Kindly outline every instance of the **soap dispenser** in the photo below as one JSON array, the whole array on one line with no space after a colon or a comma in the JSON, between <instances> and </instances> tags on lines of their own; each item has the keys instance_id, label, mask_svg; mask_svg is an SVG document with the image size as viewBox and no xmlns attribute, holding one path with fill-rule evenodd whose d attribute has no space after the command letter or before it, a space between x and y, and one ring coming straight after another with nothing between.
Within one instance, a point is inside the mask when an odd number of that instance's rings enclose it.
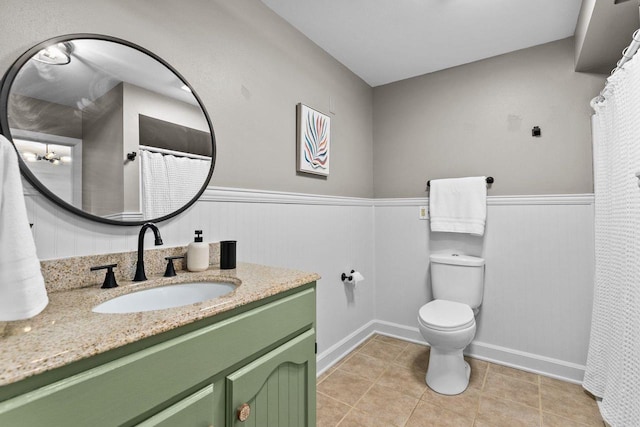
<instances>
[{"instance_id":1,"label":"soap dispenser","mask_svg":"<svg viewBox=\"0 0 640 427\"><path fill-rule=\"evenodd\" d=\"M195 236L194 242L189 243L187 250L187 269L192 272L203 271L209 267L209 244L204 242L202 236L202 230L195 230L196 238Z\"/></svg>"}]
</instances>

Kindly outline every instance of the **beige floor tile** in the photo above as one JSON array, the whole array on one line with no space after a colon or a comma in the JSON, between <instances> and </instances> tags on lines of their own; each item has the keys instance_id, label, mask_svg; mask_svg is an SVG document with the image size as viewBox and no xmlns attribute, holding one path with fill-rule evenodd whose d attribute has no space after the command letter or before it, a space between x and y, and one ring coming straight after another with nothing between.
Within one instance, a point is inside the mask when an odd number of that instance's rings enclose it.
<instances>
[{"instance_id":1,"label":"beige floor tile","mask_svg":"<svg viewBox=\"0 0 640 427\"><path fill-rule=\"evenodd\" d=\"M344 417L351 408L350 407L327 396L321 393L317 393L317 415L316 419L317 427L335 427Z\"/></svg>"},{"instance_id":2,"label":"beige floor tile","mask_svg":"<svg viewBox=\"0 0 640 427\"><path fill-rule=\"evenodd\" d=\"M509 400L530 406L539 410L540 402L539 385L492 372L489 368L484 386L482 390L483 394Z\"/></svg>"},{"instance_id":3,"label":"beige floor tile","mask_svg":"<svg viewBox=\"0 0 640 427\"><path fill-rule=\"evenodd\" d=\"M427 388L424 375L424 372L391 364L380 378L378 379L377 384L398 391L411 397L419 399L423 394Z\"/></svg>"},{"instance_id":4,"label":"beige floor tile","mask_svg":"<svg viewBox=\"0 0 640 427\"><path fill-rule=\"evenodd\" d=\"M385 421L380 419L376 416L359 410L353 407L339 425L339 427L389 427L389 424Z\"/></svg>"},{"instance_id":5,"label":"beige floor tile","mask_svg":"<svg viewBox=\"0 0 640 427\"><path fill-rule=\"evenodd\" d=\"M472 426L474 418L471 414L465 416L429 402L421 401L417 406L413 413L405 425L407 427L457 427Z\"/></svg>"},{"instance_id":6,"label":"beige floor tile","mask_svg":"<svg viewBox=\"0 0 640 427\"><path fill-rule=\"evenodd\" d=\"M570 420L550 413L542 412L542 427L584 427L589 426L589 424L585 424L575 421ZM601 424L596 424L600 427L604 427L604 423L599 423Z\"/></svg>"},{"instance_id":7,"label":"beige floor tile","mask_svg":"<svg viewBox=\"0 0 640 427\"><path fill-rule=\"evenodd\" d=\"M333 366L329 368L318 377L317 377L316 382L317 386L319 384L328 377L331 373L335 371L335 366Z\"/></svg>"},{"instance_id":8,"label":"beige floor tile","mask_svg":"<svg viewBox=\"0 0 640 427\"><path fill-rule=\"evenodd\" d=\"M481 427L540 427L540 411L534 408L510 401L482 395L480 401L478 412L474 426Z\"/></svg>"},{"instance_id":9,"label":"beige floor tile","mask_svg":"<svg viewBox=\"0 0 640 427\"><path fill-rule=\"evenodd\" d=\"M333 369L337 369L355 355L356 353L357 352L353 351L349 353L336 362L332 367Z\"/></svg>"},{"instance_id":10,"label":"beige floor tile","mask_svg":"<svg viewBox=\"0 0 640 427\"><path fill-rule=\"evenodd\" d=\"M377 334L374 338L377 341L392 345L395 345L403 348L403 349L407 347L408 343L407 341L406 341L391 337Z\"/></svg>"},{"instance_id":11,"label":"beige floor tile","mask_svg":"<svg viewBox=\"0 0 640 427\"><path fill-rule=\"evenodd\" d=\"M367 338L359 344L351 351L350 355L352 355L353 354L361 349L370 342L374 340L377 336L377 334L373 334Z\"/></svg>"},{"instance_id":12,"label":"beige floor tile","mask_svg":"<svg viewBox=\"0 0 640 427\"><path fill-rule=\"evenodd\" d=\"M343 403L353 406L366 392L371 386L373 382L338 369L334 372L317 387L317 391L335 399Z\"/></svg>"},{"instance_id":13,"label":"beige floor tile","mask_svg":"<svg viewBox=\"0 0 640 427\"><path fill-rule=\"evenodd\" d=\"M597 404L594 398L584 391L580 385L565 382L545 377L541 377L541 402L543 411L591 426L596 426L601 427L603 422L598 409Z\"/></svg>"},{"instance_id":14,"label":"beige floor tile","mask_svg":"<svg viewBox=\"0 0 640 427\"><path fill-rule=\"evenodd\" d=\"M529 382L536 384L539 384L539 375L532 373L509 367L495 364L489 362L488 366L489 372L494 372L499 374L509 376L516 379Z\"/></svg>"},{"instance_id":15,"label":"beige floor tile","mask_svg":"<svg viewBox=\"0 0 640 427\"><path fill-rule=\"evenodd\" d=\"M373 357L377 358L386 362L391 362L397 358L402 352L403 348L397 346L384 343L377 340L372 340L364 346L358 351L360 354L364 354Z\"/></svg>"},{"instance_id":16,"label":"beige floor tile","mask_svg":"<svg viewBox=\"0 0 640 427\"><path fill-rule=\"evenodd\" d=\"M355 408L361 411L374 416L381 420L385 421L390 426L403 426L408 419L419 400L408 396L397 391L376 384L356 403Z\"/></svg>"},{"instance_id":17,"label":"beige floor tile","mask_svg":"<svg viewBox=\"0 0 640 427\"><path fill-rule=\"evenodd\" d=\"M457 395L451 396L440 394L428 388L422 396L421 400L434 404L462 415L475 417L477 412L481 393L478 389L469 389L469 388L462 393Z\"/></svg>"},{"instance_id":18,"label":"beige floor tile","mask_svg":"<svg viewBox=\"0 0 640 427\"><path fill-rule=\"evenodd\" d=\"M576 384L544 376L540 376L540 381L541 387L548 386L552 386L565 392L570 393L581 393L585 392L584 388L580 384Z\"/></svg>"},{"instance_id":19,"label":"beige floor tile","mask_svg":"<svg viewBox=\"0 0 640 427\"><path fill-rule=\"evenodd\" d=\"M409 343L400 354L393 362L395 364L414 369L423 370L426 375L429 358L430 347L412 343Z\"/></svg>"},{"instance_id":20,"label":"beige floor tile","mask_svg":"<svg viewBox=\"0 0 640 427\"><path fill-rule=\"evenodd\" d=\"M465 357L465 361L471 366L471 371L468 389L482 389L488 369L488 364L487 362L475 359L469 357Z\"/></svg>"},{"instance_id":21,"label":"beige floor tile","mask_svg":"<svg viewBox=\"0 0 640 427\"><path fill-rule=\"evenodd\" d=\"M354 374L373 381L382 375L388 365L389 364L377 358L358 353L356 353L341 365L338 369Z\"/></svg>"}]
</instances>

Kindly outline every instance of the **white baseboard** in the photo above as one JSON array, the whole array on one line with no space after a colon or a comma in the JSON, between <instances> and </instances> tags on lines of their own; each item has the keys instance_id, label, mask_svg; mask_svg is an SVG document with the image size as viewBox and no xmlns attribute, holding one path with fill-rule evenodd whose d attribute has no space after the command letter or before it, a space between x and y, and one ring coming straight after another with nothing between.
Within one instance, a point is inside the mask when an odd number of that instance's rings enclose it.
<instances>
[{"instance_id":1,"label":"white baseboard","mask_svg":"<svg viewBox=\"0 0 640 427\"><path fill-rule=\"evenodd\" d=\"M331 347L316 356L316 362L317 376L319 376L345 356L351 352L360 344L376 332L374 328L375 321L370 321Z\"/></svg>"},{"instance_id":2,"label":"white baseboard","mask_svg":"<svg viewBox=\"0 0 640 427\"><path fill-rule=\"evenodd\" d=\"M473 341L467 348L466 354L472 357L534 373L578 384L582 383L586 366L576 364L557 359L521 351L498 346L477 341Z\"/></svg>"},{"instance_id":3,"label":"white baseboard","mask_svg":"<svg viewBox=\"0 0 640 427\"><path fill-rule=\"evenodd\" d=\"M374 332L383 335L419 344L428 345L417 327L411 327L391 322L378 320L374 322L375 329Z\"/></svg>"},{"instance_id":4,"label":"white baseboard","mask_svg":"<svg viewBox=\"0 0 640 427\"><path fill-rule=\"evenodd\" d=\"M547 357L485 343L474 341L466 348L465 355L481 360L518 369L569 382L581 384L586 366ZM319 376L372 335L375 333L396 338L423 345L428 345L422 336L418 328L409 327L402 325L384 321L371 321L351 334L347 337L317 356L317 375Z\"/></svg>"}]
</instances>

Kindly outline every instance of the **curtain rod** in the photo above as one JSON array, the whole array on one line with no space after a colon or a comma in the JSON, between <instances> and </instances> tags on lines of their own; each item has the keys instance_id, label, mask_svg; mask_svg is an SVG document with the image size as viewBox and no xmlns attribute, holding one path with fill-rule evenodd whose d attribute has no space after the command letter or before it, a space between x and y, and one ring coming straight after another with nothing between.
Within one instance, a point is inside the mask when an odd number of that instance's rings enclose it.
<instances>
[{"instance_id":1,"label":"curtain rod","mask_svg":"<svg viewBox=\"0 0 640 427\"><path fill-rule=\"evenodd\" d=\"M622 51L622 57L617 63L615 68L611 71L610 75L612 75L634 56L640 46L640 28L633 33L631 44ZM605 97L604 96L606 89L606 83L605 88L601 91L599 95L592 99L590 102L591 107L595 110L595 104L604 101Z\"/></svg>"},{"instance_id":2,"label":"curtain rod","mask_svg":"<svg viewBox=\"0 0 640 427\"><path fill-rule=\"evenodd\" d=\"M196 154L178 151L160 148L151 146L139 145L139 150L144 150L157 153L163 154L167 154L176 156L181 157L186 157L196 159L207 160L211 161L213 159L208 156L204 156Z\"/></svg>"}]
</instances>

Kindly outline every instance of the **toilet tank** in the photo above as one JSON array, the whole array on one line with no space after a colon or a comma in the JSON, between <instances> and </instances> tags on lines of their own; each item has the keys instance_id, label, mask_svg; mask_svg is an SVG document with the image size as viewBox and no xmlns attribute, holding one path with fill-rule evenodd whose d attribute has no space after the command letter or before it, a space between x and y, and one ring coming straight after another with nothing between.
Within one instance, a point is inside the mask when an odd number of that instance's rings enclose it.
<instances>
[{"instance_id":1,"label":"toilet tank","mask_svg":"<svg viewBox=\"0 0 640 427\"><path fill-rule=\"evenodd\" d=\"M433 254L430 256L431 266L431 275L432 291L434 299L441 299L459 302L469 305L472 309L476 309L481 305L483 297L484 279L484 271L485 259L467 255L453 253L447 254Z\"/></svg>"}]
</instances>

